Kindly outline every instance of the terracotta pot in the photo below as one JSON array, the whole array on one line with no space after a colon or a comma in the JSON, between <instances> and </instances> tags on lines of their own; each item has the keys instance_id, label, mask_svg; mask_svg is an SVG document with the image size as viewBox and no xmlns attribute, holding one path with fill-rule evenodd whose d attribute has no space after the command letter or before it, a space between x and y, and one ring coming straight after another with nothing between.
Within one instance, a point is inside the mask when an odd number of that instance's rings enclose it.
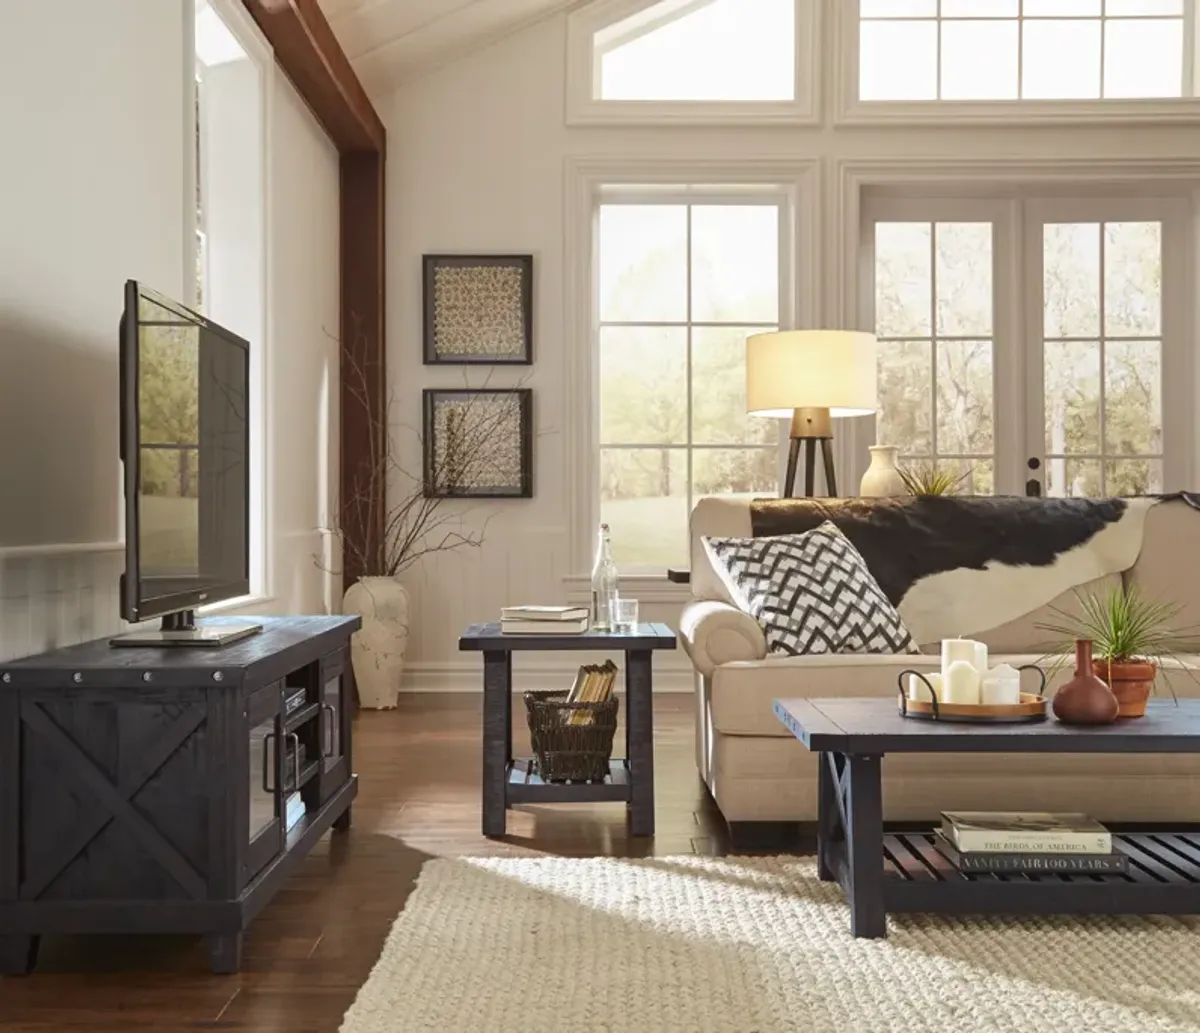
<instances>
[{"instance_id":1,"label":"terracotta pot","mask_svg":"<svg viewBox=\"0 0 1200 1033\"><path fill-rule=\"evenodd\" d=\"M1056 691L1053 701L1052 708L1057 719L1064 724L1077 725L1099 725L1111 723L1118 717L1119 706L1114 694L1106 683L1094 673L1092 654L1092 642L1088 640L1077 640L1075 677Z\"/></svg>"},{"instance_id":2,"label":"terracotta pot","mask_svg":"<svg viewBox=\"0 0 1200 1033\"><path fill-rule=\"evenodd\" d=\"M1119 716L1126 719L1145 716L1147 702L1152 691L1157 672L1156 664L1147 661L1111 662L1096 659L1093 666L1095 675L1106 682L1119 703Z\"/></svg>"}]
</instances>

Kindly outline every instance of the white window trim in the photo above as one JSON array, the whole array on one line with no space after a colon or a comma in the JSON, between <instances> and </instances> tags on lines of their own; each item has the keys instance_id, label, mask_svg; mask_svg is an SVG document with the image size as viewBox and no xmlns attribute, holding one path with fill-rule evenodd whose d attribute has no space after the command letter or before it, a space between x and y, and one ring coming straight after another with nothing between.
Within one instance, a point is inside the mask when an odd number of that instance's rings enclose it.
<instances>
[{"instance_id":1,"label":"white window trim","mask_svg":"<svg viewBox=\"0 0 1200 1033\"><path fill-rule=\"evenodd\" d=\"M570 13L567 20L567 74L566 123L571 126L637 125L735 125L758 126L785 125L819 125L822 120L819 86L822 66L821 10L826 0L796 0L796 97L789 101L624 101L602 100L595 96L595 68L591 43L595 33L634 14L660 0L600 0ZM840 4L851 0L835 0Z\"/></svg>"},{"instance_id":2,"label":"white window trim","mask_svg":"<svg viewBox=\"0 0 1200 1033\"><path fill-rule=\"evenodd\" d=\"M276 63L273 49L241 0L208 0L208 5L213 8L258 69L261 88L260 109L262 168L262 211L261 220L262 258L259 289L262 300L262 318L257 346L250 349L252 408L250 435L251 469L260 473L251 477L250 502L250 595L229 605L272 600L274 593L274 536L270 533L271 521L272 448L268 438L271 422L270 371L272 363L271 312L272 286L271 228L272 224L272 137ZM190 283L196 271L195 154L195 95L189 92L187 126L188 212L187 256L188 270L186 283ZM195 89L195 0L187 0L185 10L186 34L189 58L184 64L191 91Z\"/></svg>"},{"instance_id":3,"label":"white window trim","mask_svg":"<svg viewBox=\"0 0 1200 1033\"><path fill-rule=\"evenodd\" d=\"M856 0L833 0L834 17L831 70L834 101L834 124L847 126L932 125L970 126L983 125L1071 125L1090 124L1113 125L1163 125L1200 122L1200 96L1161 99L1036 101L1028 100L992 101L864 101L859 99L859 6ZM1196 47L1200 45L1200 32L1195 15L1196 5L1190 1L1185 8L1185 53L1185 70L1194 67Z\"/></svg>"},{"instance_id":4,"label":"white window trim","mask_svg":"<svg viewBox=\"0 0 1200 1033\"><path fill-rule=\"evenodd\" d=\"M838 285L837 298L830 311L848 328L871 328L873 277L862 248L868 192L881 189L924 196L997 196L1018 191L1028 196L1070 190L1072 194L1111 195L1114 183L1133 194L1140 190L1191 199L1193 222L1188 228L1189 276L1194 280L1200 233L1200 158L1039 159L995 158L939 159L852 158L837 160L833 176L835 197L829 255ZM868 446L874 443L874 417L841 422L839 458L846 464L838 471L848 484L857 484L866 467ZM1190 417L1193 425L1188 436L1191 454L1185 461L1192 484L1200 480L1200 449L1195 440L1200 411L1194 404ZM1190 341L1200 323L1200 295L1184 315L1189 325L1179 331ZM1200 398L1200 363L1192 358L1193 369L1180 376L1184 383L1192 385L1193 398Z\"/></svg>"},{"instance_id":5,"label":"white window trim","mask_svg":"<svg viewBox=\"0 0 1200 1033\"><path fill-rule=\"evenodd\" d=\"M740 187L767 189L786 196L789 209L788 282L781 283L780 327L815 325L820 297L820 162L771 160L745 161L636 161L602 158L571 158L566 167L565 253L567 266L565 289L565 323L567 338L562 396L576 400L567 418L563 477L568 499L568 571L577 578L591 569L594 530L599 518L599 480L598 357L595 343L598 331L596 238L595 227L597 204L606 190L622 188L675 188L671 194L678 197L690 183L704 196ZM670 598L687 598L687 588L663 588ZM651 580L665 585L666 569ZM721 185L706 191L703 184ZM569 589L574 577L564 579Z\"/></svg>"}]
</instances>

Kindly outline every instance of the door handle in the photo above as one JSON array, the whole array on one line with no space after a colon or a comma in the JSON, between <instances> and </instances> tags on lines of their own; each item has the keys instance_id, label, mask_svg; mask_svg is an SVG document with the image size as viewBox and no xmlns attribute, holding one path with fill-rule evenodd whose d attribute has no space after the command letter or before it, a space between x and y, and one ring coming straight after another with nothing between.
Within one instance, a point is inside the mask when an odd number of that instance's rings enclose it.
<instances>
[{"instance_id":1,"label":"door handle","mask_svg":"<svg viewBox=\"0 0 1200 1033\"><path fill-rule=\"evenodd\" d=\"M1026 497L1041 497L1042 491L1041 483L1036 479L1032 478L1026 481L1025 490Z\"/></svg>"},{"instance_id":2,"label":"door handle","mask_svg":"<svg viewBox=\"0 0 1200 1033\"><path fill-rule=\"evenodd\" d=\"M323 734L323 756L326 760L334 755L334 747L337 712L332 705L322 702L321 707L329 716L328 722L325 726Z\"/></svg>"},{"instance_id":3,"label":"door handle","mask_svg":"<svg viewBox=\"0 0 1200 1033\"><path fill-rule=\"evenodd\" d=\"M270 794L275 792L274 788L269 784L269 759L271 752L270 745L276 736L274 732L267 734L262 741L262 761L261 782L263 791Z\"/></svg>"}]
</instances>

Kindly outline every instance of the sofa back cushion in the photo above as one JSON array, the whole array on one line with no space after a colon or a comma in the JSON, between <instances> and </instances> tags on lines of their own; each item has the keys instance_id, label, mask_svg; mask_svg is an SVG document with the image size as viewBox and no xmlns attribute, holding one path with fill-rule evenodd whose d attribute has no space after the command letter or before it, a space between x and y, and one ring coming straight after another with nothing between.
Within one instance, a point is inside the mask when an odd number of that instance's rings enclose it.
<instances>
[{"instance_id":1,"label":"sofa back cushion","mask_svg":"<svg viewBox=\"0 0 1200 1033\"><path fill-rule=\"evenodd\" d=\"M1200 639L1200 515L1199 511L1180 498L1159 503L1147 513L1142 549L1135 563L1125 574L1126 585L1138 588L1142 595L1155 602L1178 604L1182 609L1171 625L1177 628L1189 628L1188 638Z\"/></svg>"},{"instance_id":2,"label":"sofa back cushion","mask_svg":"<svg viewBox=\"0 0 1200 1033\"><path fill-rule=\"evenodd\" d=\"M702 537L743 538L752 536L750 504L747 499L710 497L699 500L693 509L690 519L691 562L690 581L692 594L695 599L721 601L734 606L738 605L721 575L715 570L708 552L701 541Z\"/></svg>"}]
</instances>

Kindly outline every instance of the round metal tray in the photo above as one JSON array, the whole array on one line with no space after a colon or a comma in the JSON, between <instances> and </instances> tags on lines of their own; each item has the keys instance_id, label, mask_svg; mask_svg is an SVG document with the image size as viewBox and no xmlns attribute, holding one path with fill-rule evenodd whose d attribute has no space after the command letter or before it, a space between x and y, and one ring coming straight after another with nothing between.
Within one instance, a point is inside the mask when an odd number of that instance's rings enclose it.
<instances>
[{"instance_id":1,"label":"round metal tray","mask_svg":"<svg viewBox=\"0 0 1200 1033\"><path fill-rule=\"evenodd\" d=\"M1018 671L1031 670L1038 672L1041 682L1039 693L1021 693L1020 703L1008 705L980 704L953 704L939 702L931 684L923 673L913 670L902 671L898 677L899 687L899 708L901 716L912 719L922 720L980 724L1031 723L1045 720L1047 716L1047 700L1043 694L1046 682L1045 672L1033 665L1022 665ZM911 674L919 678L929 691L930 700L909 700L905 686L905 676Z\"/></svg>"}]
</instances>

